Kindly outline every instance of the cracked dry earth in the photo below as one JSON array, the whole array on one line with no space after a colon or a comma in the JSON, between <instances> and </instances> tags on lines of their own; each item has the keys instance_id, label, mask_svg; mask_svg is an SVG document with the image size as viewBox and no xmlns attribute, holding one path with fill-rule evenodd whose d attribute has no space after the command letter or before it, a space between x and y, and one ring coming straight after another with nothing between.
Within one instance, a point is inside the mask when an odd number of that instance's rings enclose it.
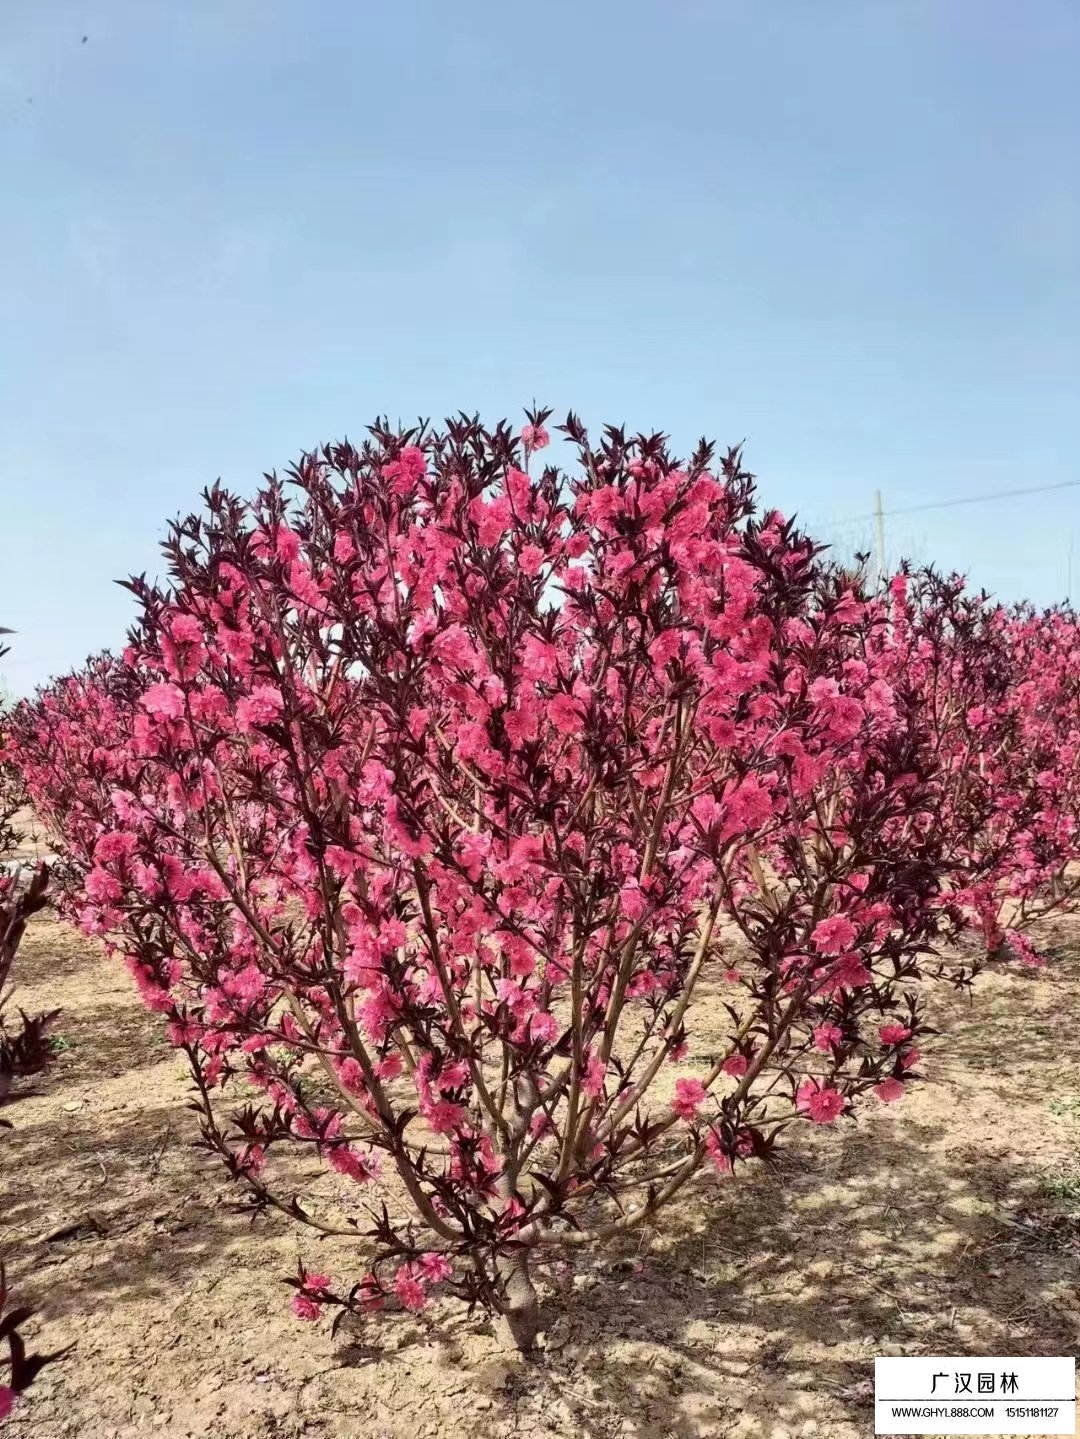
<instances>
[{"instance_id":1,"label":"cracked dry earth","mask_svg":"<svg viewBox=\"0 0 1080 1439\"><path fill-rule=\"evenodd\" d=\"M1048 969L984 976L973 999L938 993L932 1018L940 1033L923 1045L929 1081L897 1107L865 1106L856 1121L798 1136L770 1172L746 1170L732 1182L705 1175L685 1194L666 1227L541 1276L548 1324L542 1351L529 1362L503 1347L495 1328L446 1303L419 1317L388 1315L363 1332L304 1325L290 1314L283 1279L302 1253L313 1267L347 1277L361 1270L353 1240L323 1241L276 1215L249 1218L215 1161L191 1147L197 1129L182 1068L122 968L47 915L32 925L16 966L23 1007L62 1006L62 1052L50 1074L7 1112L15 1127L0 1139L0 1245L19 1296L38 1311L26 1330L33 1349L70 1351L46 1367L7 1425L9 1439L124 1439L138 1435L219 1439L344 1439L348 1436L589 1436L861 1439L873 1432L872 1359L881 1353L1076 1354L1080 1333L1080 962L1075 932L1060 924L1042 937L1052 959ZM333 1199L338 1176L298 1166L294 1183L305 1197Z\"/></svg>"}]
</instances>

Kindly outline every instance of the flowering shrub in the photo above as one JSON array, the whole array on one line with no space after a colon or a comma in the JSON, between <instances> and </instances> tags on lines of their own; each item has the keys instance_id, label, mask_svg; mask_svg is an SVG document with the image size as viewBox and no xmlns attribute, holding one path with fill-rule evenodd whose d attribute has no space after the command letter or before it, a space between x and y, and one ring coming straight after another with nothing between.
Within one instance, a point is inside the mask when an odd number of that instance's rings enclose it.
<instances>
[{"instance_id":1,"label":"flowering shrub","mask_svg":"<svg viewBox=\"0 0 1080 1439\"><path fill-rule=\"evenodd\" d=\"M422 1307L439 1286L505 1315L516 1342L528 1348L538 1328L534 1263L650 1222L700 1170L726 1176L796 1123L831 1124L865 1092L892 1103L917 1074L922 1017L915 986L933 942L957 931L967 898L951 880L956 827L943 802L940 727L926 709L927 674L898 661L897 614L832 571L812 543L774 513L759 513L738 452L673 460L662 439L609 430L594 448L573 415L564 427L577 461L570 473L542 463L548 414L536 412L520 434L462 419L441 432L372 430L363 446L327 446L245 503L216 487L167 540L168 587L130 582L142 612L124 654L60 682L15 714L8 752L64 856L65 907L120 954L195 1073L205 1141L255 1197L323 1231L363 1236L368 1266L348 1284L302 1269L292 1282L296 1315ZM340 1217L313 1215L275 1184L275 1157L290 1145L313 1151L354 1186ZM241 1078L250 1092L226 1120L212 1095Z\"/></svg>"},{"instance_id":2,"label":"flowering shrub","mask_svg":"<svg viewBox=\"0 0 1080 1439\"><path fill-rule=\"evenodd\" d=\"M897 576L892 585L892 638L896 662L918 692L931 729L951 858L950 901L962 907L991 955L1010 951L1031 965L1039 961L1026 930L1037 920L1075 905L1080 894L1080 875L1073 870L1080 834L1080 633L1074 613L1059 608L1040 613L1025 605L1008 608L966 591L962 579L925 570Z\"/></svg>"}]
</instances>

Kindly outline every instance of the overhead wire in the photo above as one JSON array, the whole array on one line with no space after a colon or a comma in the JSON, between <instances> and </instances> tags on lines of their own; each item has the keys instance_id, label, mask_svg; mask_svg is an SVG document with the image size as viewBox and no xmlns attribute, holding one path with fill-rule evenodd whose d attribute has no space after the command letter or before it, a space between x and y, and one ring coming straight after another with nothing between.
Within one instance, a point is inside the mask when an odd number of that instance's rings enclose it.
<instances>
[{"instance_id":1,"label":"overhead wire","mask_svg":"<svg viewBox=\"0 0 1080 1439\"><path fill-rule=\"evenodd\" d=\"M1002 499L1049 492L1080 486L1080 478L1052 484L1006 490L984 495L958 497L947 500L922 503L883 510L882 515L886 517L972 504L987 503ZM868 512L832 522L837 524L852 523L876 518L874 512Z\"/></svg>"}]
</instances>

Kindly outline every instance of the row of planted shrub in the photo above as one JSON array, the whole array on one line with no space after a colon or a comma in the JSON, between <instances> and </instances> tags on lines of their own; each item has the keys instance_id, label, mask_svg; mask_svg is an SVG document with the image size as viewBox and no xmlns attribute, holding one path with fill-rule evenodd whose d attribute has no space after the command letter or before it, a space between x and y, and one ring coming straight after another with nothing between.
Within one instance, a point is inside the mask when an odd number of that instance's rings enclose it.
<instances>
[{"instance_id":1,"label":"row of planted shrub","mask_svg":"<svg viewBox=\"0 0 1080 1439\"><path fill-rule=\"evenodd\" d=\"M469 420L326 447L245 502L216 487L166 541L167 583L130 582L140 613L125 649L46 689L11 718L3 751L60 853L65 909L124 959L195 1072L206 1139L259 1204L275 1204L323 1231L358 1235L356 1274L299 1274L293 1307L312 1319L328 1304L366 1314L388 1302L417 1310L440 1288L505 1315L518 1344L530 1346L539 1323L533 1277L546 1258L651 1223L694 1176L765 1158L793 1122L833 1123L859 1100L894 1102L918 1079L926 977L966 986L987 958L1038 963L1028 926L1076 897L1080 646L1072 613L1002 608L928 571L871 592L785 519L759 508L738 451L673 460L663 439L607 430L597 446L570 416L567 469L549 463L545 411L518 432ZM274 1178L278 1155L299 1144L356 1184L334 1213L308 1214ZM238 1075L255 1087L228 1118L211 1097Z\"/></svg>"}]
</instances>

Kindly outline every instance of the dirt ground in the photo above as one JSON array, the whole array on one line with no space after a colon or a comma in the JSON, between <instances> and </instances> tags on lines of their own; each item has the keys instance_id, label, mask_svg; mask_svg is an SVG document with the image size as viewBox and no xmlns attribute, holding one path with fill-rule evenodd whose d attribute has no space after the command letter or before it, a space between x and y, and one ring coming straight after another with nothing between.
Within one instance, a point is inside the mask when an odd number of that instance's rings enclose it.
<instances>
[{"instance_id":1,"label":"dirt ground","mask_svg":"<svg viewBox=\"0 0 1080 1439\"><path fill-rule=\"evenodd\" d=\"M311 1267L356 1277L363 1266L353 1240L319 1240L280 1216L248 1217L216 1161L194 1149L196 1117L186 1109L187 1080L156 1019L144 1012L125 972L49 916L32 926L16 967L24 1008L62 1006L62 1053L36 1090L6 1111L16 1128L0 1138L0 1247L20 1296L38 1310L26 1331L34 1349L71 1351L45 1369L6 1427L12 1439L208 1436L212 1439L343 1439L347 1436L591 1436L862 1439L873 1432L872 1359L881 1353L1075 1354L1080 1334L1080 948L1062 928L1050 932L1051 967L984 977L973 1003L942 993L934 1003L939 1036L923 1045L929 1082L895 1108L868 1104L857 1119L792 1141L775 1169L724 1180L702 1175L664 1228L542 1277L548 1325L541 1353L529 1362L503 1347L496 1329L448 1303L331 1338L328 1321L312 1327L292 1317L283 1280L302 1252ZM298 1175L308 1197L337 1176Z\"/></svg>"}]
</instances>

